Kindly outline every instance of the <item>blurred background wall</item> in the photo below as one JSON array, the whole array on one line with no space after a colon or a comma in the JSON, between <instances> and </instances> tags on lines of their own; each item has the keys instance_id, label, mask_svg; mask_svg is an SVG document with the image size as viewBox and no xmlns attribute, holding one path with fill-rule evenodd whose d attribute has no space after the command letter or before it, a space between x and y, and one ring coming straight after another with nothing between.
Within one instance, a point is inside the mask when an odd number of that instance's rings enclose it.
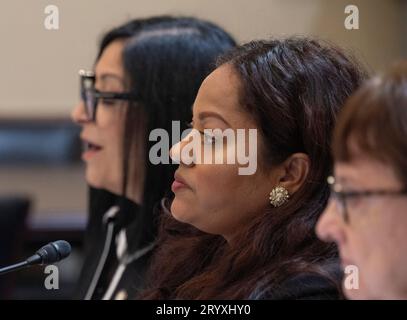
<instances>
[{"instance_id":1,"label":"blurred background wall","mask_svg":"<svg viewBox=\"0 0 407 320\"><path fill-rule=\"evenodd\" d=\"M111 28L133 18L164 14L197 16L214 22L225 28L242 43L254 39L300 35L308 35L332 41L350 50L373 72L379 72L393 62L407 56L407 0L212 0L10 0L1 0L0 8L0 196L9 195L26 196L31 201L27 224L28 231L18 237L24 244L22 255L56 237L78 242L86 220L86 184L83 177L83 164L78 160L81 146L77 138L78 128L70 124L69 113L79 98L78 69L91 69L101 36ZM12 296L21 298L45 296L43 291L39 293L34 290L38 281L35 276L30 280L22 278ZM359 10L359 30L348 30L343 26L347 15L344 11L347 5L356 5ZM43 10L49 5L55 5L59 10L59 30L47 30L43 25L47 15ZM80 253L74 252L73 258L66 264L65 279L69 284L73 283L80 264ZM69 297L69 289L59 297ZM30 152L22 151L28 145Z\"/></svg>"},{"instance_id":2,"label":"blurred background wall","mask_svg":"<svg viewBox=\"0 0 407 320\"><path fill-rule=\"evenodd\" d=\"M78 69L83 68L92 68L99 41L104 32L129 19L161 14L192 15L213 21L227 29L242 43L254 39L295 35L309 35L333 41L349 49L373 71L381 71L393 61L405 56L407 51L407 1L403 0L215 0L40 0L2 0L0 4L0 37L1 41L0 62L0 119L68 119L71 109L78 101ZM50 170L48 165L42 169L38 168L40 179L21 169L15 170L9 167L0 169L0 194L9 191L18 190L24 176L27 192L37 194L34 211L49 212L68 210L78 212L85 207L85 184L80 180L81 174L74 170L65 173L65 178L57 175L54 180L49 178ZM344 27L345 7L352 4L359 8L359 30L348 30ZM59 30L48 30L43 26L46 15L44 8L51 4L59 8ZM63 193L61 187L68 191Z\"/></svg>"},{"instance_id":3,"label":"blurred background wall","mask_svg":"<svg viewBox=\"0 0 407 320\"><path fill-rule=\"evenodd\" d=\"M131 18L162 14L193 15L214 21L229 30L241 42L253 39L300 34L317 36L331 40L351 49L374 70L381 70L393 60L405 55L406 47L406 8L404 0L210 0L54 0L2 0L0 6L0 34L1 42L0 65L0 116L42 117L66 116L78 99L78 81L77 72L79 68L91 68L97 49L97 43L104 31ZM60 30L46 30L43 23L45 17L44 8L51 3L59 8L60 22ZM345 30L344 25L345 16L344 9L349 4L358 5L360 17L360 30Z\"/></svg>"}]
</instances>

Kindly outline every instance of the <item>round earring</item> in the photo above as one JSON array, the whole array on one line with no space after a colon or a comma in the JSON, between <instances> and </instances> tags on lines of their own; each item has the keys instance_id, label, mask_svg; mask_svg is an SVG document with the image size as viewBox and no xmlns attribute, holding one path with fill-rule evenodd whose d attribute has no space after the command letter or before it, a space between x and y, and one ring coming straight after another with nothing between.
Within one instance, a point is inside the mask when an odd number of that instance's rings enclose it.
<instances>
[{"instance_id":1,"label":"round earring","mask_svg":"<svg viewBox=\"0 0 407 320\"><path fill-rule=\"evenodd\" d=\"M289 199L289 197L290 197L287 189L281 186L278 186L274 188L273 189L270 193L270 197L269 198L271 205L273 205L275 207L279 207L286 203Z\"/></svg>"}]
</instances>

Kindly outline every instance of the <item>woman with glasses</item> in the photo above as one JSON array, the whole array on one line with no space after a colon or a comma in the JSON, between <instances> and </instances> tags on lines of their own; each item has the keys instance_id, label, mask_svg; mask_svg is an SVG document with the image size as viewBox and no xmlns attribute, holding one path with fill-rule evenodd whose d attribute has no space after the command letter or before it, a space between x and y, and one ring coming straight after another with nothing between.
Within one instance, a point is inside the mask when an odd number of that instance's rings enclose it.
<instances>
[{"instance_id":1,"label":"woman with glasses","mask_svg":"<svg viewBox=\"0 0 407 320\"><path fill-rule=\"evenodd\" d=\"M371 79L356 92L347 102L336 126L333 145L334 164L334 175L328 178L333 192L328 206L317 225L317 232L320 238L328 242L333 241L338 245L344 274L343 285L345 296L354 299L407 299L407 214L407 62L395 67L386 74Z\"/></svg>"},{"instance_id":2,"label":"woman with glasses","mask_svg":"<svg viewBox=\"0 0 407 320\"><path fill-rule=\"evenodd\" d=\"M148 139L152 129L161 128L169 132L173 121L179 121L182 131L191 115L191 105L201 82L210 72L217 57L235 45L233 38L216 25L194 18L176 18L164 16L153 18L134 20L107 33L102 40L93 72L80 71L82 102L73 110L72 117L83 128L81 134L85 147L82 157L86 164L86 179L91 187L89 220L85 243L87 252L76 298L95 299L122 299L133 296L143 286L144 272L155 244L156 229L154 205L169 192L175 168L167 164L152 164L149 160L149 150L155 142Z\"/></svg>"},{"instance_id":3,"label":"woman with glasses","mask_svg":"<svg viewBox=\"0 0 407 320\"><path fill-rule=\"evenodd\" d=\"M314 231L315 225L328 200L330 190L325 178L331 169L330 138L337 113L345 101L358 87L364 76L358 65L338 47L306 38L288 39L252 42L238 48L221 58L217 67L203 82L193 105L192 126L194 130L171 150L171 156L179 165L172 188L176 198L164 204L160 237L149 274L148 288L140 297L147 299L334 299L339 297L337 255L333 245L324 243L317 238ZM239 161L202 162L202 153L197 153L191 162L189 156L190 142L196 140L196 145L213 152L213 157L218 160L228 158L235 145L235 140L225 138L220 132L239 132L257 132L256 139L242 141L247 150L256 150L253 160L257 158L257 168L248 174L243 175Z\"/></svg>"}]
</instances>

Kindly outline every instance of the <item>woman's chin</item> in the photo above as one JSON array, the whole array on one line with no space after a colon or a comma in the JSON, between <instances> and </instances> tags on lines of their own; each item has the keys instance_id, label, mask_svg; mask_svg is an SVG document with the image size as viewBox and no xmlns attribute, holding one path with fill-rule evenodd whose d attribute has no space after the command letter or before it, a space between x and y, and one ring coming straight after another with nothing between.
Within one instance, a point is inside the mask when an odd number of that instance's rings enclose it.
<instances>
[{"instance_id":1,"label":"woman's chin","mask_svg":"<svg viewBox=\"0 0 407 320\"><path fill-rule=\"evenodd\" d=\"M114 188L108 183L107 183L101 179L100 180L100 176L95 174L92 174L92 172L87 171L86 176L86 180L88 185L94 188L99 189L103 189L115 194L120 194L118 188Z\"/></svg>"},{"instance_id":2,"label":"woman's chin","mask_svg":"<svg viewBox=\"0 0 407 320\"><path fill-rule=\"evenodd\" d=\"M89 167L88 169L87 167L85 177L87 184L94 188L101 189L103 189L103 184L102 184L99 176L93 172L92 171Z\"/></svg>"},{"instance_id":3,"label":"woman's chin","mask_svg":"<svg viewBox=\"0 0 407 320\"><path fill-rule=\"evenodd\" d=\"M191 208L175 197L171 205L171 213L174 218L180 222L190 224L191 219L190 221Z\"/></svg>"}]
</instances>

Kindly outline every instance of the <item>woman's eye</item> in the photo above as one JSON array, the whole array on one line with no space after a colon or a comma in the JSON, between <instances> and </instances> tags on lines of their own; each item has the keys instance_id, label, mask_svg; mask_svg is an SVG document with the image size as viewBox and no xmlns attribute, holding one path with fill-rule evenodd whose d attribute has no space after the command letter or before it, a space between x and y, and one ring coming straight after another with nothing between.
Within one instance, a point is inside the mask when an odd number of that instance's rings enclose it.
<instances>
[{"instance_id":1,"label":"woman's eye","mask_svg":"<svg viewBox=\"0 0 407 320\"><path fill-rule=\"evenodd\" d=\"M360 205L361 201L360 201L361 199L357 197L352 198L345 200L347 201L347 205L351 208L356 208Z\"/></svg>"},{"instance_id":2,"label":"woman's eye","mask_svg":"<svg viewBox=\"0 0 407 320\"><path fill-rule=\"evenodd\" d=\"M361 197L357 196L345 196L346 198L346 202L347 202L349 206L356 207L361 201ZM343 193L348 194L352 194L355 192L351 191L348 191Z\"/></svg>"},{"instance_id":3,"label":"woman's eye","mask_svg":"<svg viewBox=\"0 0 407 320\"><path fill-rule=\"evenodd\" d=\"M203 135L203 139L205 144L211 144L211 145L215 143L216 142L216 138L215 136L204 132Z\"/></svg>"},{"instance_id":4,"label":"woman's eye","mask_svg":"<svg viewBox=\"0 0 407 320\"><path fill-rule=\"evenodd\" d=\"M110 106L115 104L115 100L113 99L103 99L102 97L101 102L101 103L105 105Z\"/></svg>"}]
</instances>

